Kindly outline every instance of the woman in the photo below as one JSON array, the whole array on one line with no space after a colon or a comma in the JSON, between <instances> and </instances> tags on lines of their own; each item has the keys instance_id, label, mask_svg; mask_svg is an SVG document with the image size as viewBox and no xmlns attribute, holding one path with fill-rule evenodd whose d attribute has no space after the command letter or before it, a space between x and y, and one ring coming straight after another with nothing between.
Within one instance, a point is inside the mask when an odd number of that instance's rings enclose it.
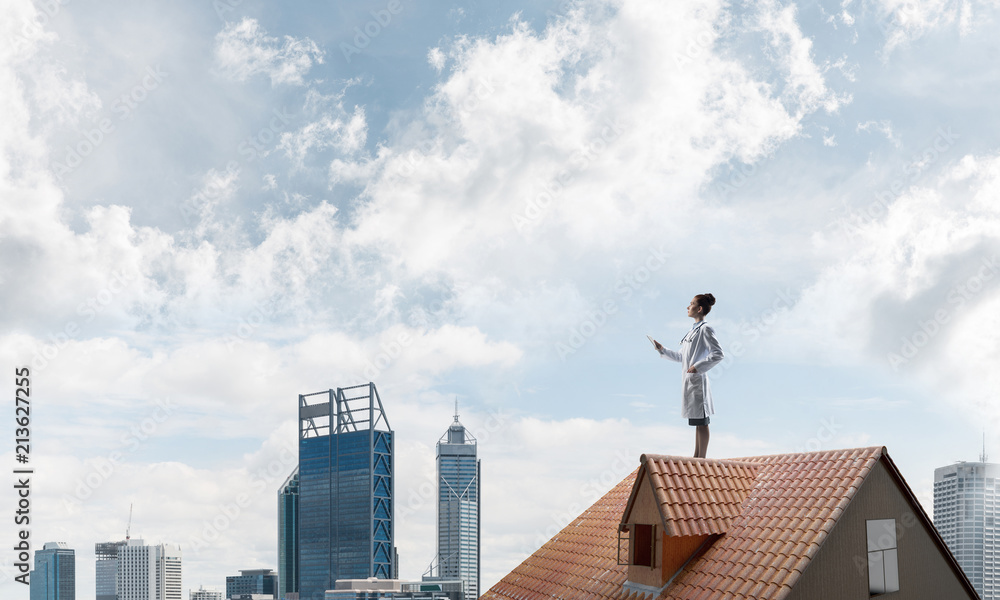
<instances>
[{"instance_id":1,"label":"woman","mask_svg":"<svg viewBox=\"0 0 1000 600\"><path fill-rule=\"evenodd\" d=\"M681 363L683 373L682 378L682 416L688 418L690 426L696 426L696 436L695 457L705 457L709 440L709 416L715 413L708 380L705 372L724 359L724 355L712 329L704 322L704 318L709 312L716 301L712 294L699 294L694 297L687 309L687 315L695 320L691 329L681 341L680 352L666 349L657 340L653 341L655 348L664 357Z\"/></svg>"}]
</instances>

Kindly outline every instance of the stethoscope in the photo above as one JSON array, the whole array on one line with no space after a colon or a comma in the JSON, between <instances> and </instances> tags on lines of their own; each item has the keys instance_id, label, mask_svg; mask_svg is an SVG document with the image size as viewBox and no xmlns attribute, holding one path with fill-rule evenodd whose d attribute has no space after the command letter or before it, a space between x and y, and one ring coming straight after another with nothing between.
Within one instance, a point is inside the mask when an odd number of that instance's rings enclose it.
<instances>
[{"instance_id":1,"label":"stethoscope","mask_svg":"<svg viewBox=\"0 0 1000 600\"><path fill-rule=\"evenodd\" d=\"M687 341L693 340L693 334L697 333L700 329L706 322L703 320L690 330L685 335L680 342L682 344Z\"/></svg>"}]
</instances>

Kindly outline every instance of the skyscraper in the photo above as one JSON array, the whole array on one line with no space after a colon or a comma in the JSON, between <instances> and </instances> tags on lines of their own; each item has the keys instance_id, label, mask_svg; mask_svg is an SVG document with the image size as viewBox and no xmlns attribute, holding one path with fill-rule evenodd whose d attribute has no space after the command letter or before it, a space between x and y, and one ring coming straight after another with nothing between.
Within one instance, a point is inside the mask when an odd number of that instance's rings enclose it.
<instances>
[{"instance_id":1,"label":"skyscraper","mask_svg":"<svg viewBox=\"0 0 1000 600\"><path fill-rule=\"evenodd\" d=\"M210 588L206 588L200 585L199 590L191 590L189 594L189 600L223 600L223 592Z\"/></svg>"},{"instance_id":2,"label":"skyscraper","mask_svg":"<svg viewBox=\"0 0 1000 600\"><path fill-rule=\"evenodd\" d=\"M181 551L179 546L171 544L163 544L147 547L142 539L131 539L118 549L117 592L118 600L182 600L181 577Z\"/></svg>"},{"instance_id":3,"label":"skyscraper","mask_svg":"<svg viewBox=\"0 0 1000 600\"><path fill-rule=\"evenodd\" d=\"M298 529L299 507L299 471L297 467L278 490L278 566L279 588L277 598L284 598L291 593L299 592L298 571Z\"/></svg>"},{"instance_id":4,"label":"skyscraper","mask_svg":"<svg viewBox=\"0 0 1000 600\"><path fill-rule=\"evenodd\" d=\"M117 584L118 549L127 544L125 540L115 542L95 543L96 569L96 600L116 600L117 596L116 588Z\"/></svg>"},{"instance_id":5,"label":"skyscraper","mask_svg":"<svg viewBox=\"0 0 1000 600\"><path fill-rule=\"evenodd\" d=\"M437 464L439 491L438 506L438 550L437 557L438 577L448 579L463 579L466 583L466 600L479 598L480 561L480 462L477 457L477 441L459 421L457 402L453 424L437 443Z\"/></svg>"},{"instance_id":6,"label":"skyscraper","mask_svg":"<svg viewBox=\"0 0 1000 600\"><path fill-rule=\"evenodd\" d=\"M43 549L36 551L34 555L34 569L29 575L30 591L30 600L75 600L75 551L69 548L65 542L50 542L44 544Z\"/></svg>"},{"instance_id":7,"label":"skyscraper","mask_svg":"<svg viewBox=\"0 0 1000 600\"><path fill-rule=\"evenodd\" d=\"M983 600L1000 600L1000 519L1000 465L985 462L985 454L980 462L962 462L936 469L934 473L934 525Z\"/></svg>"},{"instance_id":8,"label":"skyscraper","mask_svg":"<svg viewBox=\"0 0 1000 600\"><path fill-rule=\"evenodd\" d=\"M277 576L272 569L256 569L252 570L240 570L240 576L226 576L226 598L247 594L256 594L271 595L277 598Z\"/></svg>"},{"instance_id":9,"label":"skyscraper","mask_svg":"<svg viewBox=\"0 0 1000 600\"><path fill-rule=\"evenodd\" d=\"M394 478L394 438L374 383L299 396L299 591L301 600L321 600L337 579L392 578L396 575L393 508Z\"/></svg>"}]
</instances>

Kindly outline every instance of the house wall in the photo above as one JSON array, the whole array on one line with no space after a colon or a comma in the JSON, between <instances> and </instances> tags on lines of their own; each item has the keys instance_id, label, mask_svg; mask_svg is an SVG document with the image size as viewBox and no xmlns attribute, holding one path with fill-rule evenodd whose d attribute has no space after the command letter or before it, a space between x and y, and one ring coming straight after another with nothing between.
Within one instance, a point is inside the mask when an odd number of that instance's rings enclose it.
<instances>
[{"instance_id":1,"label":"house wall","mask_svg":"<svg viewBox=\"0 0 1000 600\"><path fill-rule=\"evenodd\" d=\"M663 534L662 521L657 503L650 484L648 476L644 476L644 471L640 471L642 477L637 495L627 522L629 524L644 524L655 525L653 540L658 540ZM661 575L662 551L661 544L653 543L654 553L652 568L629 564L627 577L629 581L654 587L662 587ZM633 559L633 550L630 543L629 558L630 564Z\"/></svg>"},{"instance_id":2,"label":"house wall","mask_svg":"<svg viewBox=\"0 0 1000 600\"><path fill-rule=\"evenodd\" d=\"M638 485L640 486L627 523L655 524L659 535L663 530L662 521L659 510L648 476L641 470L641 480Z\"/></svg>"},{"instance_id":3,"label":"house wall","mask_svg":"<svg viewBox=\"0 0 1000 600\"><path fill-rule=\"evenodd\" d=\"M875 466L816 555L808 565L785 600L866 600L870 598L868 588L866 519L896 519L900 591L874 596L880 600L976 600L962 584L933 539L929 524L924 522L918 510L911 505L906 495L881 459Z\"/></svg>"},{"instance_id":4,"label":"house wall","mask_svg":"<svg viewBox=\"0 0 1000 600\"><path fill-rule=\"evenodd\" d=\"M659 585L663 585L674 576L677 572L702 546L710 536L670 536L662 535L662 552L661 581Z\"/></svg>"}]
</instances>

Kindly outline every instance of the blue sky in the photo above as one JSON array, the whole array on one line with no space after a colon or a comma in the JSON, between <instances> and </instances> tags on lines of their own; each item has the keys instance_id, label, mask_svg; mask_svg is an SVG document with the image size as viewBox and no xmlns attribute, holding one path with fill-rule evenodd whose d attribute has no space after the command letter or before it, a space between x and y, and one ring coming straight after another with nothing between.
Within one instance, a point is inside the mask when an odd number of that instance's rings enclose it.
<instances>
[{"instance_id":1,"label":"blue sky","mask_svg":"<svg viewBox=\"0 0 1000 600\"><path fill-rule=\"evenodd\" d=\"M675 345L690 325L684 310L694 293L712 292L719 300L709 319L730 358L711 373L716 406L709 456L724 457L885 444L929 513L933 468L961 460L998 448L997 361L1000 356L1000 156L995 2L707 2L617 1L418 3L411 0L331 3L176 2L165 5L10 0L0 8L0 254L0 356L9 374L16 365L33 365L34 542L65 541L78 550L78 597L93 598L93 543L121 538L133 504L133 535L184 547L184 589L224 585L226 574L276 565L276 489L293 466L297 394L375 380L397 437L397 535L403 577L418 578L434 555L434 444L451 421L455 397L484 459L483 585L488 587L633 468L641 453L690 454L694 435L679 416L679 367L659 359L644 335ZM27 597L8 556L0 556L0 589L5 597ZM231 519L225 511L244 492L250 499Z\"/></svg>"}]
</instances>

